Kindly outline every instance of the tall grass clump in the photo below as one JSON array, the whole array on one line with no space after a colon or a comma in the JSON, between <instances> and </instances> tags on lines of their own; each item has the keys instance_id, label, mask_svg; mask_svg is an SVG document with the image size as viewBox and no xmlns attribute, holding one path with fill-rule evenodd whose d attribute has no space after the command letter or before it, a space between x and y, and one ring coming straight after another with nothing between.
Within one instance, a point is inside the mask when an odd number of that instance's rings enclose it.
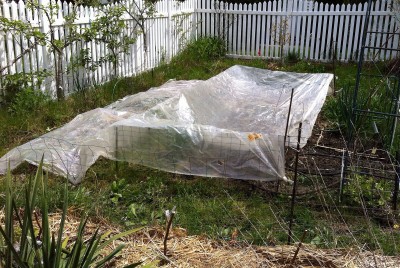
<instances>
[{"instance_id":1,"label":"tall grass clump","mask_svg":"<svg viewBox=\"0 0 400 268\"><path fill-rule=\"evenodd\" d=\"M181 52L175 60L179 61L184 60L196 61L203 60L214 60L225 56L226 52L226 46L224 40L220 38L216 37L202 37L188 44L184 51Z\"/></svg>"}]
</instances>

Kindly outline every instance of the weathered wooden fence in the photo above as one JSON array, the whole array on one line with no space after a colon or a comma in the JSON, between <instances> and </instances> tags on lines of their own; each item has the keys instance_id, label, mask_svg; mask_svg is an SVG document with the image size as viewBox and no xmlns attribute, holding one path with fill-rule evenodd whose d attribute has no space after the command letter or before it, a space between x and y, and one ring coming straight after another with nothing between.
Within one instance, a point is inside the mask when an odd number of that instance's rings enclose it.
<instances>
[{"instance_id":1,"label":"weathered wooden fence","mask_svg":"<svg viewBox=\"0 0 400 268\"><path fill-rule=\"evenodd\" d=\"M231 4L207 0L201 0L196 11L200 22L199 33L204 36L215 35L224 37L227 42L228 54L235 57L246 57L279 58L286 55L290 52L295 54L302 59L325 61L331 60L335 52L337 59L341 61L357 60L365 15L367 8L367 3L362 4L334 5L320 3L308 0L277 0L252 4ZM399 48L399 36L392 33L399 32L400 23L392 14L398 10L394 11L392 7L392 0L379 0L373 3L372 16L369 31L374 32L368 35L368 41L374 46L390 47ZM365 52L367 60L387 60L398 55L393 51L370 51Z\"/></svg>"},{"instance_id":2,"label":"weathered wooden fence","mask_svg":"<svg viewBox=\"0 0 400 268\"><path fill-rule=\"evenodd\" d=\"M325 61L331 60L333 56L340 61L357 60L367 4L349 5L330 5L307 0L278 0L253 4L228 4L212 0L187 0L183 2L168 0L160 0L155 6L156 12L150 17L145 17L146 43L142 35L133 30L137 23L129 16L123 17L126 23L126 34L137 34L137 41L129 47L129 53L123 54L118 64L116 72L110 62L102 62L96 69L90 70L82 68L72 72L69 67L74 58L84 49L91 51L89 56L94 62L104 56L108 51L106 43L78 41L65 48L62 54L62 86L66 94L80 88L109 81L115 73L119 76L131 76L154 67L176 55L189 39L201 36L219 36L225 39L229 56L251 58L281 58L291 53L302 59ZM7 33L0 32L0 69L6 66L0 75L35 72L41 70L55 71L55 59L48 46L38 45L21 56L31 38L8 31ZM52 24L44 13L39 10L27 8L23 0L17 2L1 2L0 7L1 17L27 22L48 36L53 29L54 38L61 40L68 34L65 24L65 17L72 13L73 5L58 1L58 9L52 16ZM392 0L379 0L374 3L368 38L369 43L375 46L399 48L399 35L392 34L399 31L400 23L393 15ZM90 7L79 7L74 23L81 32L90 26L100 13L98 9ZM395 51L370 51L366 50L366 60L387 60L398 56ZM40 88L55 92L55 80L48 77ZM123 5L132 5L143 0L126 0ZM51 0L39 0L39 4L46 6Z\"/></svg>"}]
</instances>

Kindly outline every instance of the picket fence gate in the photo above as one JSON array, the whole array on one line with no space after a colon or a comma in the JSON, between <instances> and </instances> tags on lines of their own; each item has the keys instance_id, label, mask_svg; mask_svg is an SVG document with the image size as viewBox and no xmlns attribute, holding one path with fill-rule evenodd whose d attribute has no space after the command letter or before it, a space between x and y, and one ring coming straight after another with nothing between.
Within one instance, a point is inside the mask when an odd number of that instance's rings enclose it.
<instances>
[{"instance_id":1,"label":"picket fence gate","mask_svg":"<svg viewBox=\"0 0 400 268\"><path fill-rule=\"evenodd\" d=\"M155 5L156 14L146 19L147 42L148 52L145 53L143 36L139 34L136 43L130 46L130 52L123 55L119 62L117 75L121 77L131 76L158 66L163 62L167 62L183 48L187 42L200 36L219 36L226 40L228 56L248 58L282 58L290 53L301 59L321 61L329 61L334 58L340 61L358 60L361 43L360 43L367 4L330 5L307 0L286 0L272 1L253 4L231 4L210 0L187 0L183 2L168 0L161 0ZM54 70L54 58L48 47L38 45L28 53L18 58L29 40L25 37L16 35L10 32L0 32L0 67L7 66L0 75L34 72L40 70ZM91 57L94 61L107 54L106 44L80 41L64 49L62 58L63 86L66 94L90 85L103 83L112 79L114 73L111 63L102 63L96 70L86 70L82 68L74 72L67 72L70 61L83 49L90 49ZM399 31L400 23L398 17L393 16L393 8L399 10L390 0L379 0L374 2L371 14L370 33L367 37L368 42L376 46L399 48L399 34L392 34ZM4 2L0 4L1 16L12 19L26 21L44 33L49 35L50 27L46 17L40 10L30 11L22 0L18 2ZM72 11L72 4L58 1L58 8L53 23L55 38L63 38L66 34L64 26L64 17ZM80 30L90 26L91 22L96 18L98 11L91 7L80 7L75 23ZM399 56L395 50L378 51L366 50L365 60L389 60ZM40 87L55 93L55 80L48 77ZM135 21L128 17L124 17L127 27L127 32L135 26ZM51 0L39 0L40 4L45 5ZM127 0L125 4L132 4L131 0Z\"/></svg>"}]
</instances>

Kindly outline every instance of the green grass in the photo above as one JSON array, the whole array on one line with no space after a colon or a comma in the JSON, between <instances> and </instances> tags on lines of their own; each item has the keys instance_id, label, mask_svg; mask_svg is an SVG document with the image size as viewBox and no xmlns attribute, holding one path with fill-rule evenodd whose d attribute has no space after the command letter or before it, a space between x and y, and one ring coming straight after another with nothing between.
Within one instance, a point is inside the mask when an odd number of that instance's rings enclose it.
<instances>
[{"instance_id":1,"label":"green grass","mask_svg":"<svg viewBox=\"0 0 400 268\"><path fill-rule=\"evenodd\" d=\"M259 244L281 244L287 241L287 225L289 217L290 196L277 196L260 190L251 183L236 180L204 178L172 174L127 163L119 163L117 172L114 162L101 158L88 172L79 186L70 186L69 195L69 205L75 209L88 211L91 217L104 219L123 228L145 225L161 225L165 223L164 210L177 206L177 214L174 221L176 225L187 229L189 234L199 234L218 239L230 239L233 232L239 231L238 240ZM61 126L78 114L94 108L104 106L124 96L146 90L152 87L161 85L170 79L207 79L236 64L268 69L301 72L333 72L332 64L312 63L301 61L283 66L278 62L263 60L244 60L206 56L195 59L190 51L179 56L168 65L163 65L139 76L109 82L78 94L73 94L66 101L46 103L36 110L18 116L8 111L6 106L0 109L0 152L1 156L10 149L45 133L47 129L51 129ZM323 198L317 194L299 198L295 208L294 233L299 240L305 229L311 230L305 241L323 247L344 247L365 245L371 249L381 248L386 254L399 254L400 250L397 246L400 236L390 225L382 227L380 222L373 220L366 220L362 212L347 210L328 209L329 205L335 207L337 192L323 192ZM49 209L53 211L62 207L62 183L65 179L50 175L49 186ZM335 70L337 90L353 83L356 71L356 64L338 64ZM323 117L333 125L343 124L341 116L337 110L338 97L329 97L323 111ZM26 180L25 176L32 176L34 168L25 163L14 172L16 189L21 189ZM113 181L122 182L123 178L124 182L113 194L111 186ZM4 191L4 187L0 182L0 193ZM0 195L0 205L5 202ZM117 191L121 198L114 198ZM375 240L373 234L379 237Z\"/></svg>"}]
</instances>

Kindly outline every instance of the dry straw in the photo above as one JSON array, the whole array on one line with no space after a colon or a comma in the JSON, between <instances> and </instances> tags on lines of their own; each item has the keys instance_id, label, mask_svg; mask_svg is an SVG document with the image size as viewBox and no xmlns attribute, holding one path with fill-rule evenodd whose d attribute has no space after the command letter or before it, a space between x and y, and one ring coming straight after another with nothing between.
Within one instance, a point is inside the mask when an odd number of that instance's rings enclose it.
<instances>
[{"instance_id":1,"label":"dry straw","mask_svg":"<svg viewBox=\"0 0 400 268\"><path fill-rule=\"evenodd\" d=\"M151 263L157 266L162 260L166 260L164 267L197 267L201 268L220 267L236 267L240 268L247 267L269 267L273 268L294 267L321 267L336 268L347 267L351 268L360 267L385 267L389 268L400 267L400 257L385 256L372 252L362 251L358 249L319 249L310 245L302 245L294 263L290 263L298 246L256 246L234 240L230 241L216 241L203 236L188 236L186 230L182 228L173 228L169 236L167 257L162 253L163 245L164 231L162 227L157 228L146 228L141 232L130 236L116 242L108 248L104 254L111 251L122 243L126 245L114 262L109 267L122 267L130 263L141 261L145 264ZM100 233L111 231L111 235L121 232L118 228L102 220L88 221L85 237L89 238L100 225ZM68 236L71 243L74 239L79 226L80 218L77 212L69 209L64 236ZM48 216L52 230L56 231L61 217L61 213L54 213ZM0 210L0 221L3 225L4 212Z\"/></svg>"}]
</instances>

